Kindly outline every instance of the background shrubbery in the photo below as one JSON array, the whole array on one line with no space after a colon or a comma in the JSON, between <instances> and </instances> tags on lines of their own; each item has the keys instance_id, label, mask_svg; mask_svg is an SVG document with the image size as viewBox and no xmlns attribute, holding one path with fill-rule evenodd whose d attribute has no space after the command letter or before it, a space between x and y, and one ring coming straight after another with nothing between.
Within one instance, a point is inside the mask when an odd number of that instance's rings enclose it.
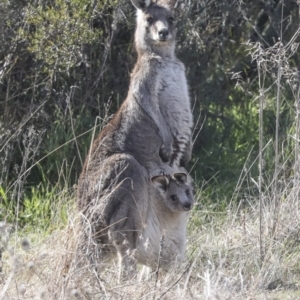
<instances>
[{"instance_id":1,"label":"background shrubbery","mask_svg":"<svg viewBox=\"0 0 300 300\"><path fill-rule=\"evenodd\" d=\"M36 192L49 200L48 191L69 187L76 183L96 125L96 133L121 104L127 93L130 74L136 59L133 43L135 10L129 1L103 1L75 0L31 1L3 0L0 5L0 155L1 217L13 218L15 207L21 215ZM276 143L284 158L291 157L298 142L299 124L299 53L299 5L295 0L253 1L249 3L228 0L224 1L180 1L177 54L186 66L195 121L193 160L190 165L195 178L203 187L210 201L221 207L225 206L231 198L238 179L243 171L255 178L258 174L259 132L260 127L266 148L264 152L263 167L265 176L270 178L275 171ZM288 159L283 170L285 180L294 175L294 160ZM247 192L256 193L243 179L239 184L238 200ZM262 125L259 124L259 102L263 101ZM278 69L282 68L280 76L280 102L278 107Z\"/></svg>"}]
</instances>

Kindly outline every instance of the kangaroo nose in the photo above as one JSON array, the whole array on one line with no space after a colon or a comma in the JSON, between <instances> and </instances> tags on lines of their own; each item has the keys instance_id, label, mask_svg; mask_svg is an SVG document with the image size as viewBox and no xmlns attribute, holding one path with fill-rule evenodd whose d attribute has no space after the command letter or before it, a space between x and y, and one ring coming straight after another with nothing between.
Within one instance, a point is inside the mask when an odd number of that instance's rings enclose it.
<instances>
[{"instance_id":1,"label":"kangaroo nose","mask_svg":"<svg viewBox=\"0 0 300 300\"><path fill-rule=\"evenodd\" d=\"M159 39L163 41L164 40L166 40L169 34L168 28L167 30L166 28L159 31Z\"/></svg>"}]
</instances>

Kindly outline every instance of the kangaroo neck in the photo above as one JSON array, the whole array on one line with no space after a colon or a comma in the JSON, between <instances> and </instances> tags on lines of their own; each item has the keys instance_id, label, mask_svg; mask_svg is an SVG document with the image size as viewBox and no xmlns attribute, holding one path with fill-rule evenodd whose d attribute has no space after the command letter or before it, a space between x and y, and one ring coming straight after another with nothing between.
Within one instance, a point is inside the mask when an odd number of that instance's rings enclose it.
<instances>
[{"instance_id":1,"label":"kangaroo neck","mask_svg":"<svg viewBox=\"0 0 300 300\"><path fill-rule=\"evenodd\" d=\"M153 57L154 55L158 56L162 58L170 59L174 59L175 57L175 49L174 45L159 46L155 46L141 47L140 45L136 45L136 48L138 55L139 58L146 57Z\"/></svg>"}]
</instances>

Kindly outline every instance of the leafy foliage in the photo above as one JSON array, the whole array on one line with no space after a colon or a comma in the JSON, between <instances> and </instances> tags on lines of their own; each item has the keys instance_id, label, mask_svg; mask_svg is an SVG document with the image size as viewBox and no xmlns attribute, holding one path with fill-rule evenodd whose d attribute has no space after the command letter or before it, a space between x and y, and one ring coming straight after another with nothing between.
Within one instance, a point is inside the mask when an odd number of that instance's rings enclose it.
<instances>
[{"instance_id":1,"label":"leafy foliage","mask_svg":"<svg viewBox=\"0 0 300 300\"><path fill-rule=\"evenodd\" d=\"M13 206L17 203L33 208L25 200L38 185L45 194L47 185L66 184L70 186L76 182L91 141L96 117L100 118L96 132L117 109L126 96L130 74L136 59L133 47L134 18L135 10L129 0L113 1L70 0L17 1L13 0L0 2L0 184L5 193L18 198L13 200ZM259 47L264 51L275 51L275 46L280 36L283 45L292 44L282 64L285 71L281 88L283 100L280 113L280 131L281 151L290 155L296 141L285 137L297 133L294 108L298 85L294 79L299 65L299 55L297 51L299 16L299 5L295 0L254 1L250 3L239 1L192 1L181 0L179 4L177 54L186 67L195 119L193 171L198 181L225 187L223 190L211 188L206 189L209 195L211 190L218 190L219 196L212 194L211 199L230 199L230 195L242 170L251 167L251 176L257 176L259 168L251 166L258 154L258 115L260 90L258 82L257 59L254 55ZM274 122L276 114L276 76L279 66L269 64L263 78L266 89L264 104L264 141L274 140L275 130ZM265 170L274 171L274 150L272 141L265 151ZM32 144L23 142L31 127L35 134ZM261 53L260 57L276 61L279 56ZM1 196L3 204L9 198Z\"/></svg>"},{"instance_id":2,"label":"leafy foliage","mask_svg":"<svg viewBox=\"0 0 300 300\"><path fill-rule=\"evenodd\" d=\"M24 27L20 28L19 33L19 38L25 40L28 44L27 48L29 52L34 54L36 60L42 60L44 68L48 67L50 72L56 70L59 72L68 72L72 66L86 61L86 55L82 50L85 44L90 44L97 43L102 34L102 29L93 30L91 22L93 15L90 5L90 1L84 1L72 0L67 2L62 0L56 0L53 4L48 6L42 5L28 5L25 10ZM97 6L93 9L99 9Z\"/></svg>"}]
</instances>

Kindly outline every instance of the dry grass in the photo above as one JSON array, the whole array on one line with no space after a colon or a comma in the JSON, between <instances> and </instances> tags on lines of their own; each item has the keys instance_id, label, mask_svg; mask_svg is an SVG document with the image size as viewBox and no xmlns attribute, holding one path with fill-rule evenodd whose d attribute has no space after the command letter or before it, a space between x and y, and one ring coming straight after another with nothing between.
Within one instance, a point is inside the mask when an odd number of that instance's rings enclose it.
<instances>
[{"instance_id":1,"label":"dry grass","mask_svg":"<svg viewBox=\"0 0 300 300\"><path fill-rule=\"evenodd\" d=\"M9 244L5 243L5 226L1 225L2 243L5 249L2 260L3 267L0 276L0 299L157 299L300 299L300 215L298 202L300 185L289 190L286 189L278 210L278 218L275 233L272 229L274 224L274 211L271 205L263 206L263 244L264 260L261 262L259 238L259 209L257 199L252 199L242 208L229 208L225 214L194 210L191 214L189 237L186 262L180 268L165 274L141 276L141 269L137 278L125 284L118 284L118 266L114 264L108 266L99 279L92 269L75 255L79 233L77 225L78 216L75 209L69 208L69 223L64 229L55 231L49 236L42 238L34 234L25 239L12 234ZM196 223L202 224L195 228Z\"/></svg>"}]
</instances>

